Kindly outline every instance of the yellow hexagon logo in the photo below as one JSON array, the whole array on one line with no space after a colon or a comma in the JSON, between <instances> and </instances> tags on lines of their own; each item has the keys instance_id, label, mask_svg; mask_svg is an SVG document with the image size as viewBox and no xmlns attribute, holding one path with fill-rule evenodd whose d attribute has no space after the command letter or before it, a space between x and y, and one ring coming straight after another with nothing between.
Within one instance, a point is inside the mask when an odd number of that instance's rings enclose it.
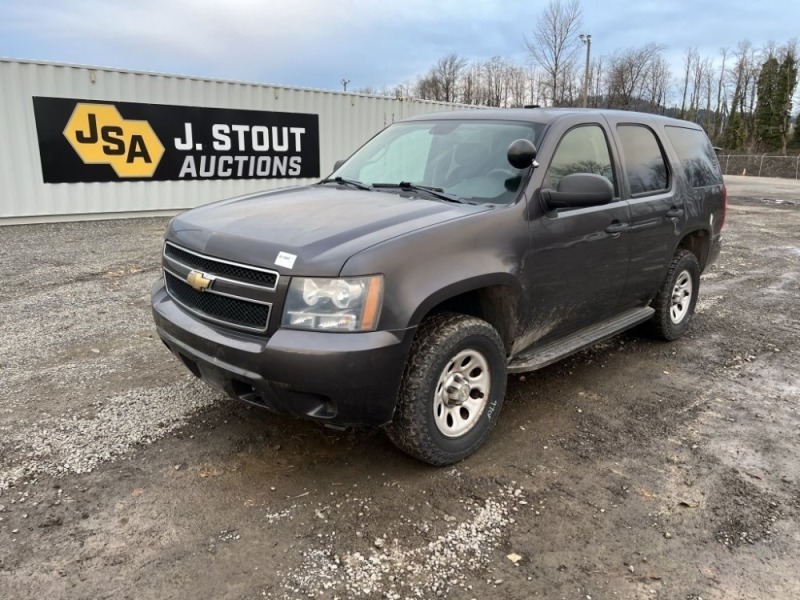
<instances>
[{"instance_id":1,"label":"yellow hexagon logo","mask_svg":"<svg viewBox=\"0 0 800 600\"><path fill-rule=\"evenodd\" d=\"M164 153L164 147L147 121L123 119L115 106L107 104L78 103L75 108L63 132L64 135L85 164L109 164L120 178L145 178L152 177Z\"/></svg>"}]
</instances>

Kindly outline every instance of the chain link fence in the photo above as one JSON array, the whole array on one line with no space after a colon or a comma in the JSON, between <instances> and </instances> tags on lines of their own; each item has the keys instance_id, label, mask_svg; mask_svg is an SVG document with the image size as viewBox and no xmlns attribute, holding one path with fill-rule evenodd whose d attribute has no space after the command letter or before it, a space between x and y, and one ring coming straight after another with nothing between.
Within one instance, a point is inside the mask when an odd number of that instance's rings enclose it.
<instances>
[{"instance_id":1,"label":"chain link fence","mask_svg":"<svg viewBox=\"0 0 800 600\"><path fill-rule=\"evenodd\" d=\"M800 179L800 155L794 156L777 156L765 154L753 155L719 154L718 159L725 175L738 175Z\"/></svg>"}]
</instances>

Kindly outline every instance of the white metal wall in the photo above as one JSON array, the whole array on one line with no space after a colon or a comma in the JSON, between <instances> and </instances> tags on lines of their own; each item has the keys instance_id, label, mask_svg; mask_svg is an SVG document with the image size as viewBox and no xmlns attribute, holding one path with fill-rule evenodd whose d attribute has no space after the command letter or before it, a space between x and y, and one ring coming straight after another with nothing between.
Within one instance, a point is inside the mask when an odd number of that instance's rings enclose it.
<instances>
[{"instance_id":1,"label":"white metal wall","mask_svg":"<svg viewBox=\"0 0 800 600\"><path fill-rule=\"evenodd\" d=\"M409 99L400 100L374 96L204 79L102 68L0 59L0 224L113 217L186 209L224 198L259 190L308 183L310 179L153 181L43 184L32 98L37 96L221 108L310 113L319 114L320 132L320 167L323 176L331 171L336 159L345 158L370 137L392 122L408 116L457 108L453 105Z\"/></svg>"}]
</instances>

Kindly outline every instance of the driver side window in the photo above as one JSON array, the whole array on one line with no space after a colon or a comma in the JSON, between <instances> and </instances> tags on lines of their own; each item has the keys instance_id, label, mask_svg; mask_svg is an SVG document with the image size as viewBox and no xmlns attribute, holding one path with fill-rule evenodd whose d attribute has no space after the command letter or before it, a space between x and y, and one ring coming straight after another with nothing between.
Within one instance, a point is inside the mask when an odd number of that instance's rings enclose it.
<instances>
[{"instance_id":1,"label":"driver side window","mask_svg":"<svg viewBox=\"0 0 800 600\"><path fill-rule=\"evenodd\" d=\"M577 173L589 173L603 175L613 184L616 193L617 188L606 136L599 125L587 125L577 127L567 132L561 140L549 167L544 180L543 188L556 190L559 182L565 176Z\"/></svg>"}]
</instances>

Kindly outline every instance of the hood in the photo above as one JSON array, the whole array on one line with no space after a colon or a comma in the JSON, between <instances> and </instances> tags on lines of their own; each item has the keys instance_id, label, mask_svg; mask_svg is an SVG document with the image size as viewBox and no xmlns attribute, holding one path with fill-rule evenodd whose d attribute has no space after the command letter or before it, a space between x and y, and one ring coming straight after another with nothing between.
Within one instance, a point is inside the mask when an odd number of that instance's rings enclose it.
<instances>
[{"instance_id":1,"label":"hood","mask_svg":"<svg viewBox=\"0 0 800 600\"><path fill-rule=\"evenodd\" d=\"M207 255L276 270L281 273L314 276L336 276L347 259L364 249L386 240L423 228L488 210L487 206L458 204L427 199L423 195L349 189L331 185L314 185L259 193L216 203L190 210L177 216L170 224L166 238L185 247Z\"/></svg>"}]
</instances>

